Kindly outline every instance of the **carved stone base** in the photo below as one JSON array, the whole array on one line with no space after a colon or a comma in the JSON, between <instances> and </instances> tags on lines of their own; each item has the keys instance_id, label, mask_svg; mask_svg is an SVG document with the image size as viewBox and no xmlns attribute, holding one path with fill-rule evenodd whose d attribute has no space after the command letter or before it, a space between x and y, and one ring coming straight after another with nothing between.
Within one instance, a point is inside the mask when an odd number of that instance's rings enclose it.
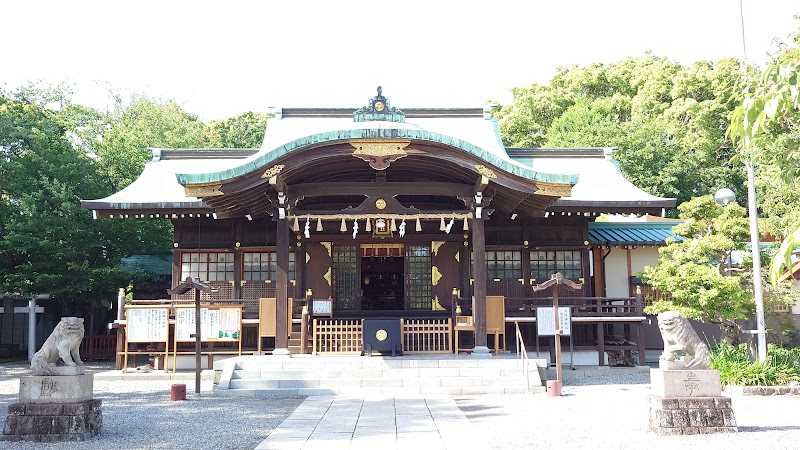
<instances>
[{"instance_id":1,"label":"carved stone base","mask_svg":"<svg viewBox=\"0 0 800 450\"><path fill-rule=\"evenodd\" d=\"M661 435L679 435L702 434L729 433L738 431L732 407L730 397L700 397L666 398L653 395L650 399L649 422L648 431Z\"/></svg>"},{"instance_id":2,"label":"carved stone base","mask_svg":"<svg viewBox=\"0 0 800 450\"><path fill-rule=\"evenodd\" d=\"M20 377L20 384L19 399L20 403L58 403L62 404L84 402L93 399L93 374L88 374L69 376L43 376L39 375Z\"/></svg>"},{"instance_id":3,"label":"carved stone base","mask_svg":"<svg viewBox=\"0 0 800 450\"><path fill-rule=\"evenodd\" d=\"M9 441L57 442L84 441L99 434L102 426L101 400L90 400L77 403L14 403L9 405L3 433L2 440Z\"/></svg>"},{"instance_id":4,"label":"carved stone base","mask_svg":"<svg viewBox=\"0 0 800 450\"><path fill-rule=\"evenodd\" d=\"M651 379L652 395L668 398L699 397L716 397L721 396L720 372L716 370L671 370L651 369L650 373Z\"/></svg>"}]
</instances>

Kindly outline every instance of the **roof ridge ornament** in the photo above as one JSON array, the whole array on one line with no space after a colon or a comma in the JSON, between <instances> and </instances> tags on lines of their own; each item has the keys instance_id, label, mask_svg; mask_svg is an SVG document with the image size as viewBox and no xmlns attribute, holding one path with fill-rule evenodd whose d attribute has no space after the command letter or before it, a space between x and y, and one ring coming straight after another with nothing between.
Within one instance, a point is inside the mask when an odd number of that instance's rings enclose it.
<instances>
[{"instance_id":1,"label":"roof ridge ornament","mask_svg":"<svg viewBox=\"0 0 800 450\"><path fill-rule=\"evenodd\" d=\"M389 99L382 95L382 86L377 86L377 95L370 99L368 105L361 107L353 113L354 122L378 121L405 122L405 113L401 110L395 107L390 107Z\"/></svg>"}]
</instances>

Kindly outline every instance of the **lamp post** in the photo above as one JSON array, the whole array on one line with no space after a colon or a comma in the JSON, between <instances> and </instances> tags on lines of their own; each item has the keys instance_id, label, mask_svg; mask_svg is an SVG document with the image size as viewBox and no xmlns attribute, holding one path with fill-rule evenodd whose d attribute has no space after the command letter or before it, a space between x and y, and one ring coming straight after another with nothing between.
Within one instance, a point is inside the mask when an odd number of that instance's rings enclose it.
<instances>
[{"instance_id":1,"label":"lamp post","mask_svg":"<svg viewBox=\"0 0 800 450\"><path fill-rule=\"evenodd\" d=\"M756 308L756 326L758 359L762 362L766 360L767 353L766 334L766 329L764 315L764 308L760 253L759 236L757 222L757 214L754 181L754 170L752 165L748 163L747 167L748 189L748 209L750 228L753 268L753 285ZM715 196L715 201L719 204L724 206L735 200L735 196L732 190L725 188L718 190Z\"/></svg>"}]
</instances>

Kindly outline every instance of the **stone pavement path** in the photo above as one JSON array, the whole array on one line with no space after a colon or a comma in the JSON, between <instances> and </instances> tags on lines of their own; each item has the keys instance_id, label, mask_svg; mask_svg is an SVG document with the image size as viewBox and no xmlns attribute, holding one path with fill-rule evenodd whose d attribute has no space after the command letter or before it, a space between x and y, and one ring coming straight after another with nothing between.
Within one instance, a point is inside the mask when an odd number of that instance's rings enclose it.
<instances>
[{"instance_id":1,"label":"stone pavement path","mask_svg":"<svg viewBox=\"0 0 800 450\"><path fill-rule=\"evenodd\" d=\"M452 397L444 395L430 396L396 396L388 394L361 397L341 396L309 397L260 444L257 449L303 450L374 449L389 450L445 450L471 448L485 448L484 439L458 407Z\"/></svg>"}]
</instances>

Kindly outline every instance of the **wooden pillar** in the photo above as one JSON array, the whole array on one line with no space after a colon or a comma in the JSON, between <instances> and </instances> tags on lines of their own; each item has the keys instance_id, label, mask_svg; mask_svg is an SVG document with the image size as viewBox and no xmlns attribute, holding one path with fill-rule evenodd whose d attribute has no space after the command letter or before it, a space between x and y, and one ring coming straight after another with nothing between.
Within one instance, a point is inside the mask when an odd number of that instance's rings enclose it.
<instances>
[{"instance_id":1,"label":"wooden pillar","mask_svg":"<svg viewBox=\"0 0 800 450\"><path fill-rule=\"evenodd\" d=\"M234 245L234 274L232 298L235 299L243 299L242 288L242 284L243 276L242 272L243 264L243 254L239 247L242 240L242 218L233 218L233 231L235 244Z\"/></svg>"},{"instance_id":2,"label":"wooden pillar","mask_svg":"<svg viewBox=\"0 0 800 450\"><path fill-rule=\"evenodd\" d=\"M487 291L486 276L487 275L485 257L485 228L483 219L472 219L473 261L474 259L473 273L474 281L473 285L474 295L474 303L473 314L475 330L475 346L473 353L483 353L488 354L486 323L486 295Z\"/></svg>"},{"instance_id":3,"label":"wooden pillar","mask_svg":"<svg viewBox=\"0 0 800 450\"><path fill-rule=\"evenodd\" d=\"M597 327L598 356L599 360L598 362L599 366L604 366L605 352L605 346L604 342L605 338L604 327L604 322L598 322Z\"/></svg>"},{"instance_id":4,"label":"wooden pillar","mask_svg":"<svg viewBox=\"0 0 800 450\"><path fill-rule=\"evenodd\" d=\"M170 286L173 286L181 282L182 272L181 256L181 252L178 248L174 248L172 252L172 278ZM169 297L172 299L178 298L174 294Z\"/></svg>"},{"instance_id":5,"label":"wooden pillar","mask_svg":"<svg viewBox=\"0 0 800 450\"><path fill-rule=\"evenodd\" d=\"M605 297L605 270L603 258L603 247L597 246L592 248L594 275L593 285L594 283L594 297Z\"/></svg>"},{"instance_id":6,"label":"wooden pillar","mask_svg":"<svg viewBox=\"0 0 800 450\"><path fill-rule=\"evenodd\" d=\"M289 332L286 318L288 314L288 279L289 257L289 225L287 219L279 219L275 222L277 226L276 248L277 258L276 295L276 328L275 349L273 354L289 354L288 349L288 336Z\"/></svg>"}]
</instances>

